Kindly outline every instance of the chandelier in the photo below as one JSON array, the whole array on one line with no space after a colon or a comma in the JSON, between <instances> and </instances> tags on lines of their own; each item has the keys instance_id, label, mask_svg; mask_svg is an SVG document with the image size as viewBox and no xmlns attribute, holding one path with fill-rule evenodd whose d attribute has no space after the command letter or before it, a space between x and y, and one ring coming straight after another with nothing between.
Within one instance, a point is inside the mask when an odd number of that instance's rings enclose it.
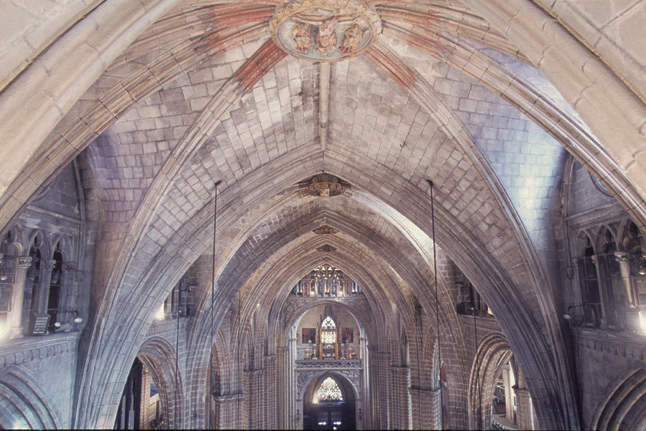
<instances>
[{"instance_id":1,"label":"chandelier","mask_svg":"<svg viewBox=\"0 0 646 431\"><path fill-rule=\"evenodd\" d=\"M318 280L322 279L327 280L339 280L342 274L342 272L335 267L329 264L322 264L315 268L313 272L314 277Z\"/></svg>"}]
</instances>

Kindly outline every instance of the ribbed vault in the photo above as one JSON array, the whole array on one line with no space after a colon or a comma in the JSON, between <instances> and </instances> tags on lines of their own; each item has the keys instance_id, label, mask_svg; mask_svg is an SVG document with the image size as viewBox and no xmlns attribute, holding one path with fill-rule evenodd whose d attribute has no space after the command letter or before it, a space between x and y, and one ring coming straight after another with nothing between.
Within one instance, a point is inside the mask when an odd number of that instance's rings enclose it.
<instances>
[{"instance_id":1,"label":"ribbed vault","mask_svg":"<svg viewBox=\"0 0 646 431\"><path fill-rule=\"evenodd\" d=\"M383 33L364 54L335 63L313 62L288 55L270 35L270 21L283 1L240 2L203 0L111 0L57 11L61 24L55 32L35 36L24 63L11 56L0 73L0 228L3 233L17 216L74 158L80 161L85 191L96 225L89 322L80 346L74 427L111 427L131 361L140 350L151 366L168 360L169 346L142 345L156 310L180 278L201 257L216 252L215 287L201 286L196 316L187 326L190 363L185 380L205 378L211 360L214 330L218 335L218 352L233 342L226 361L242 360L250 339L268 338L270 350L278 348L288 293L293 284L320 262L331 262L362 284L371 312L362 322L372 341L380 334L405 335L413 347L417 369L436 367L437 337L444 343L448 372L459 384L469 380L463 340L445 273L433 274L433 240L443 256L452 261L474 284L497 318L525 375L543 428L577 428L573 388L554 297L542 258L549 255L552 239L546 232L562 159L566 150L596 174L639 225L646 226L644 140L646 107L629 73L621 77L591 49L588 41L566 28L548 6L531 0L457 0L369 2L370 10L379 16ZM318 199L299 194L296 184L324 171L352 184L352 195ZM557 143L561 145L536 184L529 184L522 170L530 163L515 157L521 147L544 154ZM514 71L521 66L543 74L555 87L537 88ZM582 124L547 94L557 89L588 125ZM195 413L205 393L191 393L182 409ZM340 231L336 235L316 235L311 231L325 222ZM431 223L428 179L434 180L434 227ZM266 332L251 333L257 320L269 323ZM215 181L220 181L217 214L213 212ZM183 425L199 426L197 415L188 414ZM427 377L422 383L435 390L436 377ZM214 217L218 222L216 244L212 244ZM331 252L316 251L325 244L337 248ZM452 403L466 405L466 401L453 394ZM173 374L158 374L161 380L171 381ZM546 134L534 133L534 124Z\"/></svg>"}]
</instances>

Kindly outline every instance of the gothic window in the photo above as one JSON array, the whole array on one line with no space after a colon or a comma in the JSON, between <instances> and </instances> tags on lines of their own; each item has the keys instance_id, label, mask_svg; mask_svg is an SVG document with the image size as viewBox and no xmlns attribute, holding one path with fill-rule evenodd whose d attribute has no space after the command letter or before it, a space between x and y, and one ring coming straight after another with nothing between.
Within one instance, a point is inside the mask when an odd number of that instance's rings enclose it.
<instances>
[{"instance_id":1,"label":"gothic window","mask_svg":"<svg viewBox=\"0 0 646 431\"><path fill-rule=\"evenodd\" d=\"M322 329L326 330L329 329L336 329L336 325L333 319L329 316L323 321L322 325Z\"/></svg>"},{"instance_id":2,"label":"gothic window","mask_svg":"<svg viewBox=\"0 0 646 431\"><path fill-rule=\"evenodd\" d=\"M596 326L601 316L601 299L599 289L599 284L594 250L587 234L583 239L584 244L582 252L583 256L577 259L577 264L581 288L581 292L583 307L583 321Z\"/></svg>"},{"instance_id":3,"label":"gothic window","mask_svg":"<svg viewBox=\"0 0 646 431\"><path fill-rule=\"evenodd\" d=\"M646 306L646 257L642 250L642 245L643 239L637 227L634 223L630 222L627 231L625 240L625 250L628 254L630 265L630 273L631 277L634 282L634 292L636 305Z\"/></svg>"},{"instance_id":4,"label":"gothic window","mask_svg":"<svg viewBox=\"0 0 646 431\"><path fill-rule=\"evenodd\" d=\"M11 310L12 285L14 280L14 272L15 258L9 254L11 254L11 247L8 245L12 243L11 233L8 233L5 240L1 243L4 247L0 248L0 323L4 323L7 319L7 315Z\"/></svg>"},{"instance_id":5,"label":"gothic window","mask_svg":"<svg viewBox=\"0 0 646 431\"><path fill-rule=\"evenodd\" d=\"M332 344L336 343L336 325L333 319L328 315L323 322L321 328L321 343L326 344Z\"/></svg>"},{"instance_id":6,"label":"gothic window","mask_svg":"<svg viewBox=\"0 0 646 431\"><path fill-rule=\"evenodd\" d=\"M31 264L28 269L25 281L24 296L24 308L23 317L28 323L32 323L33 319L31 314L37 312L37 297L39 290L41 266L41 251L38 249L39 243L38 237L36 237L29 251L29 257L31 257ZM31 325L23 325L24 328L28 328L27 333L31 335Z\"/></svg>"},{"instance_id":7,"label":"gothic window","mask_svg":"<svg viewBox=\"0 0 646 431\"><path fill-rule=\"evenodd\" d=\"M170 317L188 317L195 312L195 295L194 290L197 285L195 282L189 282L189 278L187 274L185 274L171 291L164 304L164 313L159 312L159 318Z\"/></svg>"},{"instance_id":8,"label":"gothic window","mask_svg":"<svg viewBox=\"0 0 646 431\"><path fill-rule=\"evenodd\" d=\"M342 393L336 380L331 377L327 377L320 386L315 398L314 402L317 403L323 401L343 401Z\"/></svg>"},{"instance_id":9,"label":"gothic window","mask_svg":"<svg viewBox=\"0 0 646 431\"><path fill-rule=\"evenodd\" d=\"M303 296L303 282L302 280L298 282L293 289L292 292L294 295Z\"/></svg>"},{"instance_id":10,"label":"gothic window","mask_svg":"<svg viewBox=\"0 0 646 431\"><path fill-rule=\"evenodd\" d=\"M351 293L354 295L359 293L360 291L358 284L356 282L352 281L351 284Z\"/></svg>"},{"instance_id":11,"label":"gothic window","mask_svg":"<svg viewBox=\"0 0 646 431\"><path fill-rule=\"evenodd\" d=\"M609 228L603 230L601 237L602 243L600 247L598 259L599 271L604 297L602 298L605 304L608 323L612 325L618 325L623 326L623 311L626 301L619 262L616 255L617 247L615 238Z\"/></svg>"},{"instance_id":12,"label":"gothic window","mask_svg":"<svg viewBox=\"0 0 646 431\"><path fill-rule=\"evenodd\" d=\"M58 243L53 256L54 264L51 274L47 307L47 312L50 316L49 324L48 328L50 332L54 332L57 329L55 325L58 320L59 305L61 294L63 260L59 245Z\"/></svg>"}]
</instances>

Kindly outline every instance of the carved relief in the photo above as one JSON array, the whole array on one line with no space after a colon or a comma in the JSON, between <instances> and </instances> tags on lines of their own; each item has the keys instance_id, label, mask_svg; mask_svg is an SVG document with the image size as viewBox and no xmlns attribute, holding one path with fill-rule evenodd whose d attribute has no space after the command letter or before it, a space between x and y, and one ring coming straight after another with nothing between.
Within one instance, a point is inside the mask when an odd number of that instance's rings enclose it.
<instances>
[{"instance_id":1,"label":"carved relief","mask_svg":"<svg viewBox=\"0 0 646 431\"><path fill-rule=\"evenodd\" d=\"M337 250L337 248L328 244L325 244L315 249L319 252L332 252Z\"/></svg>"},{"instance_id":2,"label":"carved relief","mask_svg":"<svg viewBox=\"0 0 646 431\"><path fill-rule=\"evenodd\" d=\"M311 29L307 23L302 22L295 25L292 31L294 43L295 44L294 48L299 52L303 53L307 53L313 47Z\"/></svg>"},{"instance_id":3,"label":"carved relief","mask_svg":"<svg viewBox=\"0 0 646 431\"><path fill-rule=\"evenodd\" d=\"M339 50L345 55L349 56L356 55L357 48L363 39L365 34L365 30L357 24L353 24L346 29L344 33L344 39L342 44Z\"/></svg>"},{"instance_id":4,"label":"carved relief","mask_svg":"<svg viewBox=\"0 0 646 431\"><path fill-rule=\"evenodd\" d=\"M317 45L317 52L323 56L327 56L337 45L337 38L336 34L334 30L338 22L337 18L333 17L326 20L319 26L316 39Z\"/></svg>"},{"instance_id":5,"label":"carved relief","mask_svg":"<svg viewBox=\"0 0 646 431\"><path fill-rule=\"evenodd\" d=\"M314 371L296 371L297 379L297 393L302 399L302 392L305 385L313 378L317 375L324 373L315 369Z\"/></svg>"},{"instance_id":6,"label":"carved relief","mask_svg":"<svg viewBox=\"0 0 646 431\"><path fill-rule=\"evenodd\" d=\"M270 22L270 28L272 37L283 50L298 57L315 61L337 61L360 54L370 47L376 40L381 31L381 21L377 13L364 2L357 0L294 0L278 10Z\"/></svg>"},{"instance_id":7,"label":"carved relief","mask_svg":"<svg viewBox=\"0 0 646 431\"><path fill-rule=\"evenodd\" d=\"M334 234L338 233L338 230L333 228L333 227L323 224L325 225L322 225L318 228L314 229L313 232L318 235L327 234Z\"/></svg>"},{"instance_id":8,"label":"carved relief","mask_svg":"<svg viewBox=\"0 0 646 431\"><path fill-rule=\"evenodd\" d=\"M327 197L337 196L341 194L350 194L352 185L332 175L326 174L318 174L307 180L298 183L299 191L304 194L312 196Z\"/></svg>"}]
</instances>

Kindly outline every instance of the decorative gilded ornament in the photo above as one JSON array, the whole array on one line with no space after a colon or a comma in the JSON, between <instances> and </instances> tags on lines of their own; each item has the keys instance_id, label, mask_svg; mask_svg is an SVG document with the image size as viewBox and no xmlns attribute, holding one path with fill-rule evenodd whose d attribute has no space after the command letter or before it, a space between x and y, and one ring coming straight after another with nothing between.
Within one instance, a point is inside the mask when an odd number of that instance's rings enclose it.
<instances>
[{"instance_id":1,"label":"decorative gilded ornament","mask_svg":"<svg viewBox=\"0 0 646 431\"><path fill-rule=\"evenodd\" d=\"M313 61L338 61L361 54L373 44L381 33L382 29L380 17L373 9L363 2L358 0L293 0L278 10L270 21L270 30L272 37L279 47L288 53L295 56Z\"/></svg>"},{"instance_id":2,"label":"decorative gilded ornament","mask_svg":"<svg viewBox=\"0 0 646 431\"><path fill-rule=\"evenodd\" d=\"M344 193L347 195L351 193L351 184L344 181L332 175L326 174L318 174L307 180L298 183L299 190L300 192L311 196L326 197L330 197L337 196Z\"/></svg>"}]
</instances>

